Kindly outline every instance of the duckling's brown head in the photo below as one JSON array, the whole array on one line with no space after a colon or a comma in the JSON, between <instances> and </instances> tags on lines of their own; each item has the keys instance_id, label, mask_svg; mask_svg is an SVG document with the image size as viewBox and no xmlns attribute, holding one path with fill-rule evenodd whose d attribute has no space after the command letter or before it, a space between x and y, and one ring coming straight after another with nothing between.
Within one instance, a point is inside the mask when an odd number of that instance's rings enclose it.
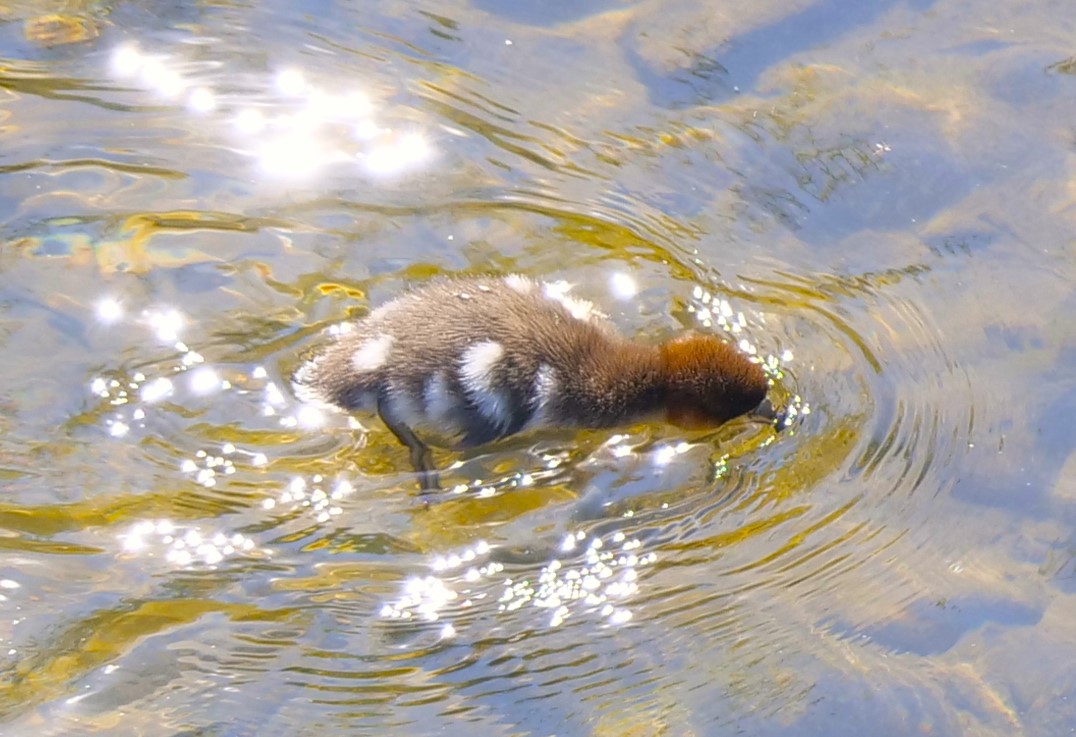
<instances>
[{"instance_id":1,"label":"duckling's brown head","mask_svg":"<svg viewBox=\"0 0 1076 737\"><path fill-rule=\"evenodd\" d=\"M767 393L768 381L761 367L735 348L714 336L690 333L660 345L661 368L666 381L667 401L667 418L670 423L687 428L713 427L757 409Z\"/></svg>"}]
</instances>

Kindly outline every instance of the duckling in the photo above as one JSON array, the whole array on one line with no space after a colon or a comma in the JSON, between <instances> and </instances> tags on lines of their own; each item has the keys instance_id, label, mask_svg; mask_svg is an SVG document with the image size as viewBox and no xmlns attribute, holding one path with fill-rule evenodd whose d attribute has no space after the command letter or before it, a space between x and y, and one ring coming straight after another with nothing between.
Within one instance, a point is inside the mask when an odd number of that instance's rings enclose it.
<instances>
[{"instance_id":1,"label":"duckling","mask_svg":"<svg viewBox=\"0 0 1076 737\"><path fill-rule=\"evenodd\" d=\"M625 340L590 302L570 296L557 286L512 273L508 275L439 279L387 302L361 320L340 326L337 337L302 363L292 378L297 397L345 410L375 412L408 451L424 492L439 488L431 451L415 430L456 439L459 447L472 447L538 428L606 428L659 417L684 428L712 427L753 411L775 417L766 395L769 381L759 365L716 336L689 333L655 346Z\"/></svg>"}]
</instances>

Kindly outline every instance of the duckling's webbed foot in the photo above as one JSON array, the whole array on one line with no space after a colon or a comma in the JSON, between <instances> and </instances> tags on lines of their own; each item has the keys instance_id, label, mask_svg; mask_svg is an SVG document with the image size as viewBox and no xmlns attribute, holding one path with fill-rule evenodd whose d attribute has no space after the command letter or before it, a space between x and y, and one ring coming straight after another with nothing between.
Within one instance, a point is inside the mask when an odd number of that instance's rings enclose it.
<instances>
[{"instance_id":1,"label":"duckling's webbed foot","mask_svg":"<svg viewBox=\"0 0 1076 737\"><path fill-rule=\"evenodd\" d=\"M430 448L420 440L417 436L401 418L394 414L391 402L382 397L378 402L378 413L381 419L402 445L408 448L411 462L418 476L420 490L423 494L440 491L439 478Z\"/></svg>"}]
</instances>

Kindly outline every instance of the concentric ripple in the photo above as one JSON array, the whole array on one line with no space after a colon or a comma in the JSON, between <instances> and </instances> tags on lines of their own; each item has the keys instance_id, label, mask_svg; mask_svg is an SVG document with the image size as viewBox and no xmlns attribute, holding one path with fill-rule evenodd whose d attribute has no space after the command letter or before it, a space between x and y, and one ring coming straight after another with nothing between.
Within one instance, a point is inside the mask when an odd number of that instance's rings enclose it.
<instances>
[{"instance_id":1,"label":"concentric ripple","mask_svg":"<svg viewBox=\"0 0 1076 737\"><path fill-rule=\"evenodd\" d=\"M967 452L973 427L974 401L968 378L951 355L934 320L917 307L929 282L919 268L847 278L782 275L752 280L746 288L765 316L769 341L792 346L803 361L786 371L786 393L808 397L813 412L802 417L800 431L756 452L755 458L731 470L723 493L713 504L685 505L679 515L665 515L655 533L662 541L663 565L682 570L670 575L691 591L670 587L660 596L659 617L679 633L696 632L745 644L745 630L754 646L768 649L826 621L835 607L834 597L856 590L865 598L840 605L842 626L855 629L850 619L874 620L933 590L931 583L908 578L915 563L905 560L899 570L886 567L893 545L905 538L924 544L931 499L947 491L933 479L950 477Z\"/></svg>"}]
</instances>

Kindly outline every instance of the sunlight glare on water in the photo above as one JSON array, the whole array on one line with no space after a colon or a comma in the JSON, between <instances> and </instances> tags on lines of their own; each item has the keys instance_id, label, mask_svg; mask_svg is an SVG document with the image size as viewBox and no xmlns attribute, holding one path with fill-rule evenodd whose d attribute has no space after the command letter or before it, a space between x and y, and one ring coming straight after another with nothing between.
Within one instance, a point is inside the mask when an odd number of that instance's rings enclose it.
<instances>
[{"instance_id":1,"label":"sunlight glare on water","mask_svg":"<svg viewBox=\"0 0 1076 737\"><path fill-rule=\"evenodd\" d=\"M560 547L560 557L551 560L539 570L535 578L515 578L505 575L505 565L492 558L496 551L484 541L455 553L438 556L428 563L431 573L404 581L401 597L381 606L380 615L388 619L420 619L432 622L451 616L457 609L467 609L484 600L496 601L497 612L512 612L528 606L549 612L546 627L557 628L570 617L594 616L613 626L626 624L633 618L629 602L639 591L639 570L657 562L656 554L639 552L642 543L619 532L610 537L608 544L600 537L588 538L585 532L568 535ZM463 624L450 622L453 633L466 631Z\"/></svg>"},{"instance_id":2,"label":"sunlight glare on water","mask_svg":"<svg viewBox=\"0 0 1076 737\"><path fill-rule=\"evenodd\" d=\"M259 549L252 539L239 533L205 532L198 526L178 525L169 520L144 521L137 523L119 536L126 554L133 557L162 559L167 563L178 568L201 566L212 568L234 556L248 556L267 557L271 552Z\"/></svg>"},{"instance_id":3,"label":"sunlight glare on water","mask_svg":"<svg viewBox=\"0 0 1076 737\"><path fill-rule=\"evenodd\" d=\"M110 67L117 79L131 81L167 100L180 100L190 111L200 114L219 112L217 131L202 126L203 131L225 136L229 127L242 135L242 140L233 140L235 148L254 160L259 171L271 179L306 182L334 167L351 165L355 173L362 172L375 177L394 177L421 169L431 162L436 152L427 134L411 125L397 129L376 123L377 108L365 91L354 89L337 92L323 89L308 80L301 69L287 67L276 72L268 86L277 98L258 101L260 108L230 96L226 105L209 84L196 84L181 73L182 63L178 57L144 54L136 44L126 43L113 50Z\"/></svg>"},{"instance_id":4,"label":"sunlight glare on water","mask_svg":"<svg viewBox=\"0 0 1076 737\"><path fill-rule=\"evenodd\" d=\"M102 324L107 325L118 322L124 315L122 303L115 299L110 297L104 297L97 301L95 305L95 313L98 320Z\"/></svg>"}]
</instances>

